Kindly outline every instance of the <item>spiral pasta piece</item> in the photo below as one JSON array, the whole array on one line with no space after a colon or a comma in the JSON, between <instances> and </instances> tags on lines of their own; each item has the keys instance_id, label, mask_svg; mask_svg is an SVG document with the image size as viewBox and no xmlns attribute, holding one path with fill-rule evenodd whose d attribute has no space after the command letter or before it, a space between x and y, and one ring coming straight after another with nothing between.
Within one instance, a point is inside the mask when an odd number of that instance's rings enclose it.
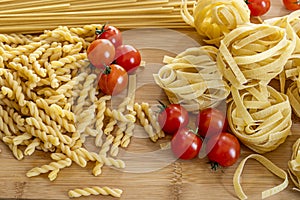
<instances>
[{"instance_id":1,"label":"spiral pasta piece","mask_svg":"<svg viewBox=\"0 0 300 200\"><path fill-rule=\"evenodd\" d=\"M125 122L120 122L118 125L118 129L117 129L113 143L110 150L110 155L113 156L117 156L119 152L119 146L121 145L122 139L124 135L125 129L126 131L127 123Z\"/></svg>"},{"instance_id":2,"label":"spiral pasta piece","mask_svg":"<svg viewBox=\"0 0 300 200\"><path fill-rule=\"evenodd\" d=\"M42 167L37 167L33 168L26 173L27 177L37 176L43 173L47 173L47 172L59 169L65 168L71 166L72 162L73 161L69 158L64 159L66 160L60 160L56 162L52 162L46 165L40 166Z\"/></svg>"},{"instance_id":3,"label":"spiral pasta piece","mask_svg":"<svg viewBox=\"0 0 300 200\"><path fill-rule=\"evenodd\" d=\"M65 154L61 153L51 153L51 158L56 161L63 160L67 158L67 156Z\"/></svg>"},{"instance_id":4,"label":"spiral pasta piece","mask_svg":"<svg viewBox=\"0 0 300 200\"><path fill-rule=\"evenodd\" d=\"M153 128L146 117L144 111L143 113L142 106L140 104L136 103L134 105L134 110L135 110L137 114L137 119L138 117L139 121L144 128L144 129L148 134L150 138L153 142L156 142L158 139L158 135L154 132Z\"/></svg>"},{"instance_id":5,"label":"spiral pasta piece","mask_svg":"<svg viewBox=\"0 0 300 200\"><path fill-rule=\"evenodd\" d=\"M103 122L105 115L104 115L106 107L106 101L110 100L111 98L111 96L109 95L108 95L101 97L96 103L97 107L96 122L96 129L98 133L96 136L95 143L96 146L101 146L102 144L103 128L104 124Z\"/></svg>"},{"instance_id":6,"label":"spiral pasta piece","mask_svg":"<svg viewBox=\"0 0 300 200\"><path fill-rule=\"evenodd\" d=\"M144 102L142 102L141 105L143 111L149 120L149 121L155 130L157 135L160 137L158 138L163 138L165 135L160 126L158 122L157 116L154 113L150 107L150 105L148 103Z\"/></svg>"},{"instance_id":7,"label":"spiral pasta piece","mask_svg":"<svg viewBox=\"0 0 300 200\"><path fill-rule=\"evenodd\" d=\"M99 176L102 172L102 168L104 164L100 162L96 161L96 163L94 167L93 168L92 172L94 176Z\"/></svg>"},{"instance_id":8,"label":"spiral pasta piece","mask_svg":"<svg viewBox=\"0 0 300 200\"><path fill-rule=\"evenodd\" d=\"M33 126L25 125L25 130L30 133L31 133L33 137L34 136L38 138L45 143L50 143L54 145L54 146L58 146L59 144L59 138L52 135L48 135L45 131L41 131L40 129L37 129Z\"/></svg>"},{"instance_id":9,"label":"spiral pasta piece","mask_svg":"<svg viewBox=\"0 0 300 200\"><path fill-rule=\"evenodd\" d=\"M154 75L155 82L163 89L167 95L170 102L173 103L179 103L189 111L193 112L197 112L201 109L204 109L208 107L214 107L228 97L230 91L225 80L224 82L216 63L216 57L218 50L214 47L205 46L201 47L196 47L190 48L179 54L175 58L167 57L164 60L167 64L161 68L158 73Z\"/></svg>"},{"instance_id":10,"label":"spiral pasta piece","mask_svg":"<svg viewBox=\"0 0 300 200\"><path fill-rule=\"evenodd\" d=\"M32 138L32 134L28 133L23 133L23 134L16 136L13 138L13 143L14 145L18 145L22 144L25 140L28 140Z\"/></svg>"},{"instance_id":11,"label":"spiral pasta piece","mask_svg":"<svg viewBox=\"0 0 300 200\"><path fill-rule=\"evenodd\" d=\"M69 197L79 197L83 196L98 195L110 195L114 197L121 197L122 191L123 190L111 188L106 186L107 187L101 187L95 186L93 187L89 187L81 189L77 189L71 190L68 192Z\"/></svg>"},{"instance_id":12,"label":"spiral pasta piece","mask_svg":"<svg viewBox=\"0 0 300 200\"><path fill-rule=\"evenodd\" d=\"M79 54L69 55L68 56L58 59L60 60L53 60L50 64L53 69L56 69L61 67L65 65L65 64L69 64L75 62L79 60L82 60L87 58L86 55L86 53L77 53Z\"/></svg>"},{"instance_id":13,"label":"spiral pasta piece","mask_svg":"<svg viewBox=\"0 0 300 200\"><path fill-rule=\"evenodd\" d=\"M82 37L86 37L84 38L90 37L94 37L94 35L96 28L102 27L104 25L100 24L92 24L88 25L84 25L83 27L74 27L70 28L70 32L74 33L79 36Z\"/></svg>"},{"instance_id":14,"label":"spiral pasta piece","mask_svg":"<svg viewBox=\"0 0 300 200\"><path fill-rule=\"evenodd\" d=\"M3 124L2 126L3 130L6 130L6 133L9 129L13 134L17 134L17 131L18 129L14 122L13 118L10 116L9 112L8 112L3 108L4 107L0 105L0 115L1 121L5 123L5 129Z\"/></svg>"},{"instance_id":15,"label":"spiral pasta piece","mask_svg":"<svg viewBox=\"0 0 300 200\"><path fill-rule=\"evenodd\" d=\"M34 138L30 143L30 145L29 143L24 151L24 155L28 155L26 156L32 155L35 151L36 147L40 146L41 140L38 138Z\"/></svg>"},{"instance_id":16,"label":"spiral pasta piece","mask_svg":"<svg viewBox=\"0 0 300 200\"><path fill-rule=\"evenodd\" d=\"M275 26L264 24L250 24L248 25L241 26L228 33L221 42L219 49L219 53L217 57L217 65L227 81L237 89L242 89L260 84L266 85L283 71L285 65L288 59L292 54L295 48L296 42L295 37L286 33L285 29Z\"/></svg>"},{"instance_id":17,"label":"spiral pasta piece","mask_svg":"<svg viewBox=\"0 0 300 200\"><path fill-rule=\"evenodd\" d=\"M68 131L71 132L75 132L75 128L74 124L71 124L66 118L62 118L57 112L51 112L50 106L48 104L45 99L40 98L36 100L36 105L40 108L44 109L45 113L51 117L51 118ZM72 115L71 119L73 117Z\"/></svg>"},{"instance_id":18,"label":"spiral pasta piece","mask_svg":"<svg viewBox=\"0 0 300 200\"><path fill-rule=\"evenodd\" d=\"M26 37L25 38L23 34L0 34L0 41L5 43L10 44L21 45L26 44L30 42L32 42L30 38Z\"/></svg>"},{"instance_id":19,"label":"spiral pasta piece","mask_svg":"<svg viewBox=\"0 0 300 200\"><path fill-rule=\"evenodd\" d=\"M292 122L291 117L292 112L288 98L285 94L278 92L270 86L262 86L258 87L253 87L242 90L238 90L232 87L232 94L233 100L228 107L227 114L229 125L232 131L239 139L246 146L258 153L265 153L274 150L285 141L288 135L290 135Z\"/></svg>"},{"instance_id":20,"label":"spiral pasta piece","mask_svg":"<svg viewBox=\"0 0 300 200\"><path fill-rule=\"evenodd\" d=\"M87 164L87 162L85 158L80 155L75 151L71 150L71 148L69 146L65 145L62 143L61 144L60 142L59 147L62 153L64 153L69 158L77 164L82 167L85 167Z\"/></svg>"},{"instance_id":21,"label":"spiral pasta piece","mask_svg":"<svg viewBox=\"0 0 300 200\"><path fill-rule=\"evenodd\" d=\"M50 172L49 171L48 177L50 181L54 181L57 177L60 170L61 169L57 168L55 169Z\"/></svg>"},{"instance_id":22,"label":"spiral pasta piece","mask_svg":"<svg viewBox=\"0 0 300 200\"><path fill-rule=\"evenodd\" d=\"M250 11L248 7L243 0L200 0L195 3L192 14L188 12L187 0L184 0L181 12L182 17L186 23L194 27L200 35L204 37L204 41L209 44L213 44L219 46L220 42L226 34L233 30L239 26L250 22Z\"/></svg>"},{"instance_id":23,"label":"spiral pasta piece","mask_svg":"<svg viewBox=\"0 0 300 200\"><path fill-rule=\"evenodd\" d=\"M44 124L41 120L37 120L37 119L33 117L28 117L30 118L26 118L26 120L27 124L33 126L37 129L41 129L39 130L44 131L48 133L50 133L49 134L59 138L63 143L67 144L71 144L72 140L68 135L63 134L56 128L54 128L50 126Z\"/></svg>"},{"instance_id":24,"label":"spiral pasta piece","mask_svg":"<svg viewBox=\"0 0 300 200\"><path fill-rule=\"evenodd\" d=\"M105 141L101 147L100 152L99 150L99 155L104 155L102 156L106 155L110 148L110 146L113 142L114 141L114 137L113 135L109 135L107 136Z\"/></svg>"},{"instance_id":25,"label":"spiral pasta piece","mask_svg":"<svg viewBox=\"0 0 300 200\"><path fill-rule=\"evenodd\" d=\"M30 63L34 63L46 50L46 49L50 47L50 44L47 43L42 45L29 55L29 61Z\"/></svg>"},{"instance_id":26,"label":"spiral pasta piece","mask_svg":"<svg viewBox=\"0 0 300 200\"><path fill-rule=\"evenodd\" d=\"M131 140L132 135L133 137L133 132L135 127L135 123L134 122L130 122L128 123L127 124L127 128L126 128L124 136L122 137L121 144L122 147L128 147L129 144ZM136 117L136 112L132 110L133 111L128 111L133 115Z\"/></svg>"},{"instance_id":27,"label":"spiral pasta piece","mask_svg":"<svg viewBox=\"0 0 300 200\"><path fill-rule=\"evenodd\" d=\"M113 166L117 168L125 168L125 162L119 159L115 159L111 157L108 157L104 155L98 154L94 152L90 152L88 151L84 148L78 148L80 149L76 149L75 151L78 155L87 160L93 161L97 161L101 163L103 163L108 166Z\"/></svg>"},{"instance_id":28,"label":"spiral pasta piece","mask_svg":"<svg viewBox=\"0 0 300 200\"><path fill-rule=\"evenodd\" d=\"M11 89L15 92L15 96L20 106L24 106L26 101L25 102L25 97L22 91L22 87L19 85L18 81L16 81L11 73L9 73L7 69L0 69L0 76L4 75Z\"/></svg>"}]
</instances>

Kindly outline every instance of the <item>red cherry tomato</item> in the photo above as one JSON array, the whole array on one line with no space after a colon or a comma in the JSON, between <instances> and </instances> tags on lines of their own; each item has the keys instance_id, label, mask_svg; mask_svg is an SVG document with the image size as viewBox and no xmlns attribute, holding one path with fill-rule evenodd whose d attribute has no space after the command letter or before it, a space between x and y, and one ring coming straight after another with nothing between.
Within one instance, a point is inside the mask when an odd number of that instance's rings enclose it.
<instances>
[{"instance_id":1,"label":"red cherry tomato","mask_svg":"<svg viewBox=\"0 0 300 200\"><path fill-rule=\"evenodd\" d=\"M187 126L189 122L189 115L186 109L179 104L171 104L167 106L160 102L161 104L161 110L158 116L158 121L160 126L165 133L170 135L174 135L178 130Z\"/></svg>"},{"instance_id":2,"label":"red cherry tomato","mask_svg":"<svg viewBox=\"0 0 300 200\"><path fill-rule=\"evenodd\" d=\"M196 126L198 126L198 134L203 137L210 137L214 135L220 134L222 132L227 130L228 126L226 115L221 111L215 108L208 108L199 112L198 116L196 120Z\"/></svg>"},{"instance_id":3,"label":"red cherry tomato","mask_svg":"<svg viewBox=\"0 0 300 200\"><path fill-rule=\"evenodd\" d=\"M298 0L283 0L283 5L284 3L285 8L292 11L300 9L300 1Z\"/></svg>"},{"instance_id":4,"label":"red cherry tomato","mask_svg":"<svg viewBox=\"0 0 300 200\"><path fill-rule=\"evenodd\" d=\"M209 138L206 144L206 151L208 158L210 161L218 163L219 165L223 167L227 167L231 166L236 163L239 158L240 154L240 144L238 140L235 136L231 134L226 132L222 132L221 134L213 136L214 137Z\"/></svg>"},{"instance_id":5,"label":"red cherry tomato","mask_svg":"<svg viewBox=\"0 0 300 200\"><path fill-rule=\"evenodd\" d=\"M104 94L111 95L116 95L120 93L127 87L128 83L128 75L126 71L120 66L115 64L112 64L108 66L107 65L104 71L100 76L98 84L99 87Z\"/></svg>"},{"instance_id":6,"label":"red cherry tomato","mask_svg":"<svg viewBox=\"0 0 300 200\"><path fill-rule=\"evenodd\" d=\"M186 127L181 129L175 134L174 134L171 140L171 149L174 155L178 158L182 159L187 160L195 158L198 154L202 146L202 140L192 131Z\"/></svg>"},{"instance_id":7,"label":"red cherry tomato","mask_svg":"<svg viewBox=\"0 0 300 200\"><path fill-rule=\"evenodd\" d=\"M117 48L116 47L115 63L121 66L130 74L136 73L135 72L140 65L141 61L141 57L140 53L137 49L130 45L122 45Z\"/></svg>"},{"instance_id":8,"label":"red cherry tomato","mask_svg":"<svg viewBox=\"0 0 300 200\"><path fill-rule=\"evenodd\" d=\"M94 40L89 46L87 50L87 56L92 65L93 65L98 68L104 68L104 66L109 65L113 62L115 54L115 49L113 45L109 40L105 39L97 39L99 40Z\"/></svg>"},{"instance_id":9,"label":"red cherry tomato","mask_svg":"<svg viewBox=\"0 0 300 200\"><path fill-rule=\"evenodd\" d=\"M95 39L106 39L110 40L115 47L116 48L121 45L122 45L122 36L121 31L117 28L113 26L104 24L101 29L96 29L95 33L96 35Z\"/></svg>"},{"instance_id":10,"label":"red cherry tomato","mask_svg":"<svg viewBox=\"0 0 300 200\"><path fill-rule=\"evenodd\" d=\"M250 12L251 16L261 16L265 14L269 11L271 5L270 0L245 0L246 4L247 4L249 9L250 9Z\"/></svg>"}]
</instances>

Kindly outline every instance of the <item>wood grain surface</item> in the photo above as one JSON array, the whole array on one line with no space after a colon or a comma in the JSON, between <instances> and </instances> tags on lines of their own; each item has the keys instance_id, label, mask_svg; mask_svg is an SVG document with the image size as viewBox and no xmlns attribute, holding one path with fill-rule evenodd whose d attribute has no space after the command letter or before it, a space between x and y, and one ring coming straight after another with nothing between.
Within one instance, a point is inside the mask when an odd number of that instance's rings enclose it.
<instances>
[{"instance_id":1,"label":"wood grain surface","mask_svg":"<svg viewBox=\"0 0 300 200\"><path fill-rule=\"evenodd\" d=\"M85 169L74 164L69 168L62 170L55 181L50 182L46 175L29 178L24 174L33 167L49 163L49 154L42 152L37 152L21 161L17 161L12 155L10 150L1 142L0 147L2 151L0 155L0 199L8 199L59 200L68 199L67 190L92 186L108 186L123 189L121 200L150 200L157 199L161 200L178 199L186 200L211 199L236 199L232 182L234 172L239 162L233 166L222 170L211 171L207 158L197 159L189 161L176 160L169 150L161 151L159 145L167 140L167 138L155 143L146 138L142 128L137 126L130 146L120 152L120 158L126 161L127 166L123 171L104 166L102 175L94 177L91 172L93 166L89 164ZM124 30L124 43L132 44L141 50L142 56L146 62L146 66L138 71L136 97L136 102L147 102L153 105L157 104L157 99L167 100L164 92L155 84L152 76L162 65L162 59L165 54L173 56L189 47L197 46L201 41L194 29L178 30L159 30L143 29L141 30ZM281 180L272 175L269 171L253 160L248 160L242 176L242 184L245 192L250 199L259 199L262 191L280 184ZM294 123L292 127L292 135L275 151L265 154L272 162L283 169L287 169L287 163L290 158L292 145L300 135L300 124L298 119L294 119ZM295 200L300 198L300 193L293 190L293 185L290 181L289 187L276 195L269 198L271 200L284 199ZM262 18L281 16L287 14L280 0L272 0L272 6L270 12ZM94 199L116 199L109 196L91 196L78 198L83 200ZM240 160L253 152L242 145ZM94 149L92 145L85 145L89 149Z\"/></svg>"}]
</instances>

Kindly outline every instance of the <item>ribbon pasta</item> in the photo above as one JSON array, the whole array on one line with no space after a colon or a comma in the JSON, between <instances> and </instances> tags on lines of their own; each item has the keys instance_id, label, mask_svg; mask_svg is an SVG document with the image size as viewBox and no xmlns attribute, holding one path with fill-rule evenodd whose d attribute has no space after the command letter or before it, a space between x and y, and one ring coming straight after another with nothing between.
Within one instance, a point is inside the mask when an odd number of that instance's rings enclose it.
<instances>
[{"instance_id":1,"label":"ribbon pasta","mask_svg":"<svg viewBox=\"0 0 300 200\"><path fill-rule=\"evenodd\" d=\"M260 86L248 88L243 90L238 90L232 86L231 91L233 100L229 104L227 114L229 125L232 131L239 139L242 143L254 151L261 154L274 150L281 144L282 144L290 133L292 123L291 116L292 112L288 98L285 94L280 93L270 86L264 86L260 85Z\"/></svg>"},{"instance_id":2,"label":"ribbon pasta","mask_svg":"<svg viewBox=\"0 0 300 200\"><path fill-rule=\"evenodd\" d=\"M290 99L290 103L296 116L300 117L300 97L299 93L300 89L300 67L299 69L300 63L300 30L299 26L300 22L300 10L292 12L291 14L285 16L267 20L266 19L264 23L285 28L288 34L294 34L296 42L296 47L294 51L286 63L284 69L284 73L280 77L282 91L284 91L285 87L286 80L290 80L293 82L287 87L286 93Z\"/></svg>"},{"instance_id":3,"label":"ribbon pasta","mask_svg":"<svg viewBox=\"0 0 300 200\"><path fill-rule=\"evenodd\" d=\"M276 26L261 24L250 24L248 25L240 26L225 36L221 43L217 60L218 66L225 79L229 81L231 85L238 89L243 89L254 86L259 84L266 85L283 71L285 65L288 59L292 54L295 48L296 43L295 38L291 38L284 29Z\"/></svg>"},{"instance_id":4,"label":"ribbon pasta","mask_svg":"<svg viewBox=\"0 0 300 200\"><path fill-rule=\"evenodd\" d=\"M288 176L286 172L275 165L269 160L265 157L261 155L257 154L251 154L242 160L239 165L236 171L235 172L233 179L233 183L235 191L238 197L242 200L247 199L247 197L243 190L241 185L240 182L240 177L242 173L244 167L247 160L252 159L250 158L254 159L260 163L264 166L274 174L280 178L284 180L282 183L274 187L267 190L263 191L261 196L263 200L264 199L273 195L283 190L287 187L289 182L288 180Z\"/></svg>"},{"instance_id":5,"label":"ribbon pasta","mask_svg":"<svg viewBox=\"0 0 300 200\"><path fill-rule=\"evenodd\" d=\"M165 56L164 61L167 64L160 69L158 73L154 75L155 82L162 88L163 88L171 103L179 103L189 111L196 112L200 109L217 106L222 100L226 99L229 94L229 88L219 72L216 63L217 48L210 46L204 46L197 48L199 47L190 48L179 54L174 58Z\"/></svg>"},{"instance_id":6,"label":"ribbon pasta","mask_svg":"<svg viewBox=\"0 0 300 200\"><path fill-rule=\"evenodd\" d=\"M250 11L248 7L243 0L198 0L193 9L193 13L190 15L188 8L187 0L184 0L184 3L182 7L181 12L182 17L186 23L192 26L196 29L200 36L204 36L204 41L208 44L213 44L219 46L220 42L226 34L233 30L240 25L250 23Z\"/></svg>"},{"instance_id":7,"label":"ribbon pasta","mask_svg":"<svg viewBox=\"0 0 300 200\"><path fill-rule=\"evenodd\" d=\"M293 152L290 161L288 163L288 172L292 181L297 188L300 189L300 137L293 145Z\"/></svg>"}]
</instances>

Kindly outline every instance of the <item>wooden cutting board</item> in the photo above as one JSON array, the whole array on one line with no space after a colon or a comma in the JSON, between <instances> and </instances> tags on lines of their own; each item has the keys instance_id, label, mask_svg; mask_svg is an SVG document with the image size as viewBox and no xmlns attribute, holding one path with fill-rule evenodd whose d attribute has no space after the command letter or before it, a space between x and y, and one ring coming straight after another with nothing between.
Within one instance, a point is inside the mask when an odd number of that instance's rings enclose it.
<instances>
[{"instance_id":1,"label":"wooden cutting board","mask_svg":"<svg viewBox=\"0 0 300 200\"><path fill-rule=\"evenodd\" d=\"M189 161L176 160L169 150L160 151L160 143L166 142L168 138L155 143L146 138L142 128L137 126L130 147L121 151L120 156L125 159L127 166L124 170L120 170L104 166L102 175L94 177L91 172L93 166L89 164L85 169L75 165L61 171L57 179L51 183L45 175L29 178L25 176L26 172L34 167L49 163L49 154L42 152L37 152L33 155L18 162L12 155L11 152L4 144L0 143L1 152L0 157L0 199L64 200L68 199L67 190L92 186L108 186L123 189L121 200L128 200L141 199L148 200L159 199L163 200L176 199L190 200L195 199L236 199L232 183L233 175L238 163L231 167L222 170L212 171L206 158ZM189 47L197 46L201 41L194 29L180 30L164 30L157 31L144 29L138 30L133 34L132 30L124 32L125 43L134 45L141 50L143 60L146 61L146 66L138 71L136 98L136 102L147 102L153 105L157 104L157 98L166 101L166 97L163 91L155 85L152 75L162 66L162 59L165 54L173 56ZM242 178L242 184L249 199L259 199L262 191L280 184L281 180L277 178L255 161L249 160L244 170ZM292 145L300 135L300 124L296 118L292 128L292 135L275 151L265 154L272 162L283 169L287 169L287 163L290 158ZM300 198L300 193L293 190L293 186L291 182L287 189L268 199L287 199L291 200ZM272 0L272 9L264 18L279 16L289 13L283 7L280 0ZM253 152L242 145L240 160ZM82 199L115 199L109 196L92 196L79 198ZM95 148L87 144L86 148Z\"/></svg>"}]
</instances>

